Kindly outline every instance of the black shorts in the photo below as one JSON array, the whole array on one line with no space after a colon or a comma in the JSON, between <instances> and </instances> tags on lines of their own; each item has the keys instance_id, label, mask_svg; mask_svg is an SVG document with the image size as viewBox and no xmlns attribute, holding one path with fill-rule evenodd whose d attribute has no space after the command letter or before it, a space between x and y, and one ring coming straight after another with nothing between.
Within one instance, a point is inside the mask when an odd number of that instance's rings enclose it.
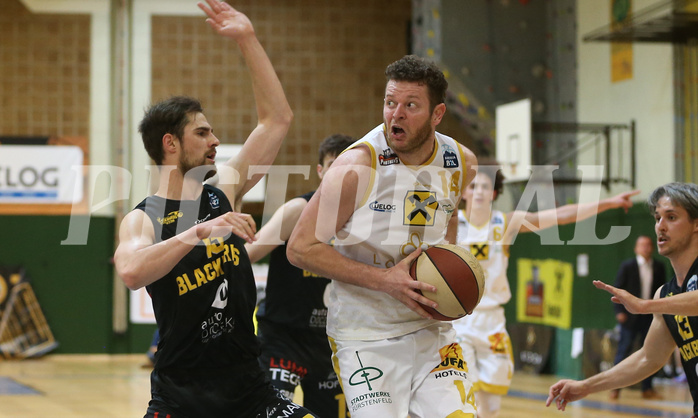
<instances>
[{"instance_id":1,"label":"black shorts","mask_svg":"<svg viewBox=\"0 0 698 418\"><path fill-rule=\"evenodd\" d=\"M260 358L261 367L267 372L267 377L273 386L280 390L285 396L292 398L296 386L300 385L303 392L303 405L324 418L336 418L347 417L346 404L337 376L332 366L329 343L324 333L301 331L260 321L258 325L258 335L260 340L262 352Z\"/></svg>"},{"instance_id":2,"label":"black shorts","mask_svg":"<svg viewBox=\"0 0 698 418\"><path fill-rule=\"evenodd\" d=\"M231 417L248 418L320 418L307 409L295 404L285 397L265 380L264 376L257 363L249 366L237 368L233 371L217 370L206 373L199 370L194 374L181 371L163 371L155 369L151 374L151 398L145 418L167 418Z\"/></svg>"}]
</instances>

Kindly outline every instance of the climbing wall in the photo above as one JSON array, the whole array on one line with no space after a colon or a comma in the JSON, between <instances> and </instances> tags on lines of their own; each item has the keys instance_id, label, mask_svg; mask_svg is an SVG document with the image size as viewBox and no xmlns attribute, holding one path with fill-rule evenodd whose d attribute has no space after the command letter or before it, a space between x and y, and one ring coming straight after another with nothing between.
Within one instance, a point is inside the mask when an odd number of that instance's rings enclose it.
<instances>
[{"instance_id":1,"label":"climbing wall","mask_svg":"<svg viewBox=\"0 0 698 418\"><path fill-rule=\"evenodd\" d=\"M449 82L448 108L457 115L475 141L475 152L479 155L494 156L495 126L493 117L496 106L525 98L531 98L533 123L576 122L576 21L574 0L470 0L466 2L458 0L413 0L412 44L414 53L433 59L446 70ZM533 131L532 156L534 164L555 164L561 167L556 174L558 178L574 178L576 133L542 132ZM565 195L575 196L574 190L568 191L563 186L557 196L558 203L572 200Z\"/></svg>"}]
</instances>

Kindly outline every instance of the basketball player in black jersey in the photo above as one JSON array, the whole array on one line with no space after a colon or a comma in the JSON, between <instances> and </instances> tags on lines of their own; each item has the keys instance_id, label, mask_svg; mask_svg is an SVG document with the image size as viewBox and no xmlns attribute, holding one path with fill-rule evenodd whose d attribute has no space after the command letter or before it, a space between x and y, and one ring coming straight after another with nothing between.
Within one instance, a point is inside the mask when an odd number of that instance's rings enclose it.
<instances>
[{"instance_id":1,"label":"basketball player in black jersey","mask_svg":"<svg viewBox=\"0 0 698 418\"><path fill-rule=\"evenodd\" d=\"M287 242L301 213L315 191L290 200L278 209L270 219L259 231L255 243L245 245L253 264L271 252L264 302L261 303L257 314L258 330L262 352L260 360L273 385L288 397L292 397L296 386L301 385L304 405L324 418L347 418L346 405L340 385L331 362L331 352L325 329L327 314L327 308L322 297L329 280L291 265L286 255ZM336 157L356 140L349 136L336 134L324 139L319 147L318 177L321 179Z\"/></svg>"},{"instance_id":2,"label":"basketball player in black jersey","mask_svg":"<svg viewBox=\"0 0 698 418\"><path fill-rule=\"evenodd\" d=\"M259 344L255 336L252 316L256 301L256 288L250 262L244 248L245 242L254 240L255 226L251 216L233 212L241 207L241 198L260 178L247 179L250 165L270 165L273 161L292 121L292 113L275 72L247 17L230 6L216 0L207 0L207 5L198 5L208 16L207 22L221 35L237 42L251 75L259 122L245 142L239 154L224 164L219 174L220 189L201 182L213 171L216 147L219 143L197 100L185 97L174 97L153 105L146 113L139 127L148 154L160 168L158 189L155 195L148 197L123 219L119 233L120 242L114 255L117 272L130 289L146 287L151 296L160 336L160 340L151 377L151 399L145 417L316 417L312 413L288 400L269 384L258 362Z\"/></svg>"},{"instance_id":3,"label":"basketball player in black jersey","mask_svg":"<svg viewBox=\"0 0 698 418\"><path fill-rule=\"evenodd\" d=\"M567 403L584 397L591 393L629 386L653 374L665 364L678 345L692 398L694 402L693 409L694 418L698 417L698 305L698 270L698 185L685 183L669 183L654 190L648 198L648 205L655 219L658 252L669 259L675 274L672 280L659 289L652 300L641 300L631 295L626 291L595 280L594 285L613 294L612 300L617 303L623 303L631 313L654 313L654 318L642 348L609 370L582 381L562 380L551 386L546 406L555 401L558 409L564 410Z\"/></svg>"}]
</instances>

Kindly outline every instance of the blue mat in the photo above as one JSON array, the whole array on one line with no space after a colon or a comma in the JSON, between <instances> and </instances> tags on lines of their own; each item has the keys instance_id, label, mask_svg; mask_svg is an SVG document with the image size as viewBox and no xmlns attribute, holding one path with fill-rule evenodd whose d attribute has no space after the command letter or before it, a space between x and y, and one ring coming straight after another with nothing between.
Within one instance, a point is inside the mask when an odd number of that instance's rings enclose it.
<instances>
[{"instance_id":1,"label":"blue mat","mask_svg":"<svg viewBox=\"0 0 698 418\"><path fill-rule=\"evenodd\" d=\"M11 378L7 377L0 376L0 395L37 395L41 393L32 388L28 386L18 383Z\"/></svg>"}]
</instances>

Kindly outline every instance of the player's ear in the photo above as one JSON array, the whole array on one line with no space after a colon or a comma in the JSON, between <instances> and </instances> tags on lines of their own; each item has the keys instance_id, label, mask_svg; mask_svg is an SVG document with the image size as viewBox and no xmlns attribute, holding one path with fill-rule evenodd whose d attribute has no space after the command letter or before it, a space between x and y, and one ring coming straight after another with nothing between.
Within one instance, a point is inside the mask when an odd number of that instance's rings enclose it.
<instances>
[{"instance_id":1,"label":"player's ear","mask_svg":"<svg viewBox=\"0 0 698 418\"><path fill-rule=\"evenodd\" d=\"M175 138L175 136L169 133L167 133L163 136L162 140L163 146L163 150L167 153L173 153L176 151L178 144L176 143L180 142Z\"/></svg>"},{"instance_id":2,"label":"player's ear","mask_svg":"<svg viewBox=\"0 0 698 418\"><path fill-rule=\"evenodd\" d=\"M446 107L444 103L439 103L441 104L436 105L432 113L432 122L433 126L434 126L438 125L441 121L446 111Z\"/></svg>"},{"instance_id":3,"label":"player's ear","mask_svg":"<svg viewBox=\"0 0 698 418\"><path fill-rule=\"evenodd\" d=\"M316 168L317 174L320 180L322 180L323 175L322 170L323 172L323 165L319 164L317 164Z\"/></svg>"}]
</instances>

